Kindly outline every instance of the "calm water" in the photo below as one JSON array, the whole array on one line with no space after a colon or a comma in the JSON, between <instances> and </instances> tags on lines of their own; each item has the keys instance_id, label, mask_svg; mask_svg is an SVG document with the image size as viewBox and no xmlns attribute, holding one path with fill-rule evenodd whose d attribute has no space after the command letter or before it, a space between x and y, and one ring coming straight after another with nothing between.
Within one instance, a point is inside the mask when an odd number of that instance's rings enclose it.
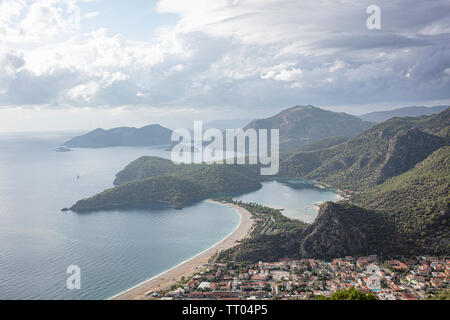
<instances>
[{"instance_id":1,"label":"calm water","mask_svg":"<svg viewBox=\"0 0 450 320\"><path fill-rule=\"evenodd\" d=\"M205 202L180 210L166 209L99 212L87 214L65 213L60 212L61 208L70 206L78 200L92 195L112 186L114 175L131 161L143 155L152 155L168 158L170 153L161 148L131 148L79 149L65 153L54 152L55 148L70 137L59 134L40 134L31 138L18 135L0 135L0 299L106 299L170 268L208 248L227 236L239 224L239 216L233 209ZM315 202L336 199L336 194L312 189L295 189L279 182L266 182L261 190L241 196L240 200L257 202L279 208L285 208L288 216L310 222L314 219L317 213L313 208ZM69 291L66 287L66 270L69 265L78 265L81 269L81 290Z\"/></svg>"},{"instance_id":2,"label":"calm water","mask_svg":"<svg viewBox=\"0 0 450 320\"><path fill-rule=\"evenodd\" d=\"M68 137L50 135L31 138L1 135L0 140L0 299L104 299L162 272L208 248L228 235L239 224L239 215L232 209L215 204L203 203L180 210L167 209L151 211L101 212L89 214L61 213L60 209L111 186L115 174L128 163L143 155L169 156L165 149L133 148L115 148L92 150L77 150L63 154L52 150ZM69 265L78 265L81 269L81 290L69 291L65 286L67 277L66 270Z\"/></svg>"},{"instance_id":3,"label":"calm water","mask_svg":"<svg viewBox=\"0 0 450 320\"><path fill-rule=\"evenodd\" d=\"M308 187L302 188L298 186L294 188L288 184L276 181L263 182L263 188L255 192L243 195L239 197L235 197L236 200L241 200L245 202L253 202L266 205L278 209L284 209L283 214L288 217L301 220L309 223L313 222L317 215L317 204L321 202L338 200L338 194L332 191Z\"/></svg>"}]
</instances>

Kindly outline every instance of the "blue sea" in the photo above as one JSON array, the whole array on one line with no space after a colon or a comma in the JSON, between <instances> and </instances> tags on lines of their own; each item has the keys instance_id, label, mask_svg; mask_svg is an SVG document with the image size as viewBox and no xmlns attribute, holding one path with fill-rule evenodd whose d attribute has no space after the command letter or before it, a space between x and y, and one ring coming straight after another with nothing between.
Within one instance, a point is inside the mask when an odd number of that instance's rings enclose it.
<instances>
[{"instance_id":1,"label":"blue sea","mask_svg":"<svg viewBox=\"0 0 450 320\"><path fill-rule=\"evenodd\" d=\"M0 299L106 299L173 267L219 242L234 230L239 223L239 215L231 208L211 203L203 202L180 210L166 209L112 211L79 214L70 212L64 213L60 209L70 206L80 199L91 196L112 186L115 174L132 161L143 155L150 155L168 158L170 154L164 147L138 148L75 149L70 152L56 152L55 148L74 135L61 133L28 134L0 134ZM260 190L241 198L245 200L263 200L264 204L287 208L289 213L302 215L306 206L309 220L313 219L317 211L309 209L316 200L330 200L336 195L331 193L326 196L316 190L322 196L312 195L310 189L300 190L269 182ZM81 268L81 290L66 289L67 267L75 264ZM299 202L295 200L303 194L305 199ZM281 197L267 197L275 192Z\"/></svg>"}]
</instances>

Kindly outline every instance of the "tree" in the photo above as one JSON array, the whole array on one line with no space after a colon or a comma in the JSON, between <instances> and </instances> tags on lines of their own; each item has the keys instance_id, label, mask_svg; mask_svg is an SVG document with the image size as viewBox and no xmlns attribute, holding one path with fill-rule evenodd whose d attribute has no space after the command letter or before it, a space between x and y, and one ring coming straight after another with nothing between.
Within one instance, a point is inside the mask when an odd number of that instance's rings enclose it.
<instances>
[{"instance_id":1,"label":"tree","mask_svg":"<svg viewBox=\"0 0 450 320\"><path fill-rule=\"evenodd\" d=\"M320 296L316 297L316 300L377 300L373 293L370 293L366 294L358 290L354 287L350 287L349 289L345 289L337 291L330 296L329 298L324 296Z\"/></svg>"},{"instance_id":2,"label":"tree","mask_svg":"<svg viewBox=\"0 0 450 320\"><path fill-rule=\"evenodd\" d=\"M450 300L450 289L446 289L438 293L432 297L427 300Z\"/></svg>"}]
</instances>

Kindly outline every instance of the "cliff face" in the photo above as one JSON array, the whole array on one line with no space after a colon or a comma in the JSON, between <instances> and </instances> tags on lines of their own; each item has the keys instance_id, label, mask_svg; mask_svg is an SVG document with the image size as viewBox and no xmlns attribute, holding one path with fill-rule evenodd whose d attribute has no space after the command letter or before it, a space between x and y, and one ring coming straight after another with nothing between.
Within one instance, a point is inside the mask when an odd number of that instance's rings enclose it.
<instances>
[{"instance_id":1,"label":"cliff face","mask_svg":"<svg viewBox=\"0 0 450 320\"><path fill-rule=\"evenodd\" d=\"M380 185L365 190L352 196L352 204L347 202L327 203L322 206L316 220L306 229L304 238L299 243L301 256L327 258L349 255L366 255L371 253L390 255L416 255L427 254L446 255L450 254L450 201L450 146L445 146L439 149L408 171L389 179ZM428 137L419 131L411 130L405 135L399 136L399 141L403 141L401 145L405 145L404 139L415 140L416 144L429 142ZM410 154L409 158L403 159L405 151L395 150L403 155L397 162L415 163L414 154ZM390 159L395 159L394 154Z\"/></svg>"},{"instance_id":2,"label":"cliff face","mask_svg":"<svg viewBox=\"0 0 450 320\"><path fill-rule=\"evenodd\" d=\"M323 205L320 210L319 214L314 223L307 228L305 232L305 236L300 244L300 256L307 258L325 258L342 257L348 255L366 255L375 253L379 254L383 253L386 245L392 243L393 228L383 214L361 208L344 203L334 203L330 202Z\"/></svg>"},{"instance_id":3,"label":"cliff face","mask_svg":"<svg viewBox=\"0 0 450 320\"><path fill-rule=\"evenodd\" d=\"M376 177L376 183L379 184L414 167L418 163L422 161L436 150L445 145L444 139L424 132L415 127L403 132L398 133L393 139L389 140L385 159L381 165L377 170L375 177Z\"/></svg>"}]
</instances>

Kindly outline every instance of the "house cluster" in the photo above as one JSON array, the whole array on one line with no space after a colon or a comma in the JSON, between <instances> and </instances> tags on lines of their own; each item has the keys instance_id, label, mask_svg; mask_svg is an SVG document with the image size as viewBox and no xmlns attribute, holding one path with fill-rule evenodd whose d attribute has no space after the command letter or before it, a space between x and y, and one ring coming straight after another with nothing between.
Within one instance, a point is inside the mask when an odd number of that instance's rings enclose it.
<instances>
[{"instance_id":1,"label":"house cluster","mask_svg":"<svg viewBox=\"0 0 450 320\"><path fill-rule=\"evenodd\" d=\"M415 300L424 299L448 287L450 283L450 259L434 257L419 257L412 259L403 258L392 260L380 261L376 255L366 257L354 258L350 256L329 261L312 259L292 260L288 259L277 262L260 262L256 264L246 265L212 263L205 266L204 271L198 273L191 278L182 281L168 291L151 294L160 299L224 299L228 300L269 299L313 299L317 296L329 296L339 290L354 287L366 293L372 292L378 299L389 300Z\"/></svg>"}]
</instances>

